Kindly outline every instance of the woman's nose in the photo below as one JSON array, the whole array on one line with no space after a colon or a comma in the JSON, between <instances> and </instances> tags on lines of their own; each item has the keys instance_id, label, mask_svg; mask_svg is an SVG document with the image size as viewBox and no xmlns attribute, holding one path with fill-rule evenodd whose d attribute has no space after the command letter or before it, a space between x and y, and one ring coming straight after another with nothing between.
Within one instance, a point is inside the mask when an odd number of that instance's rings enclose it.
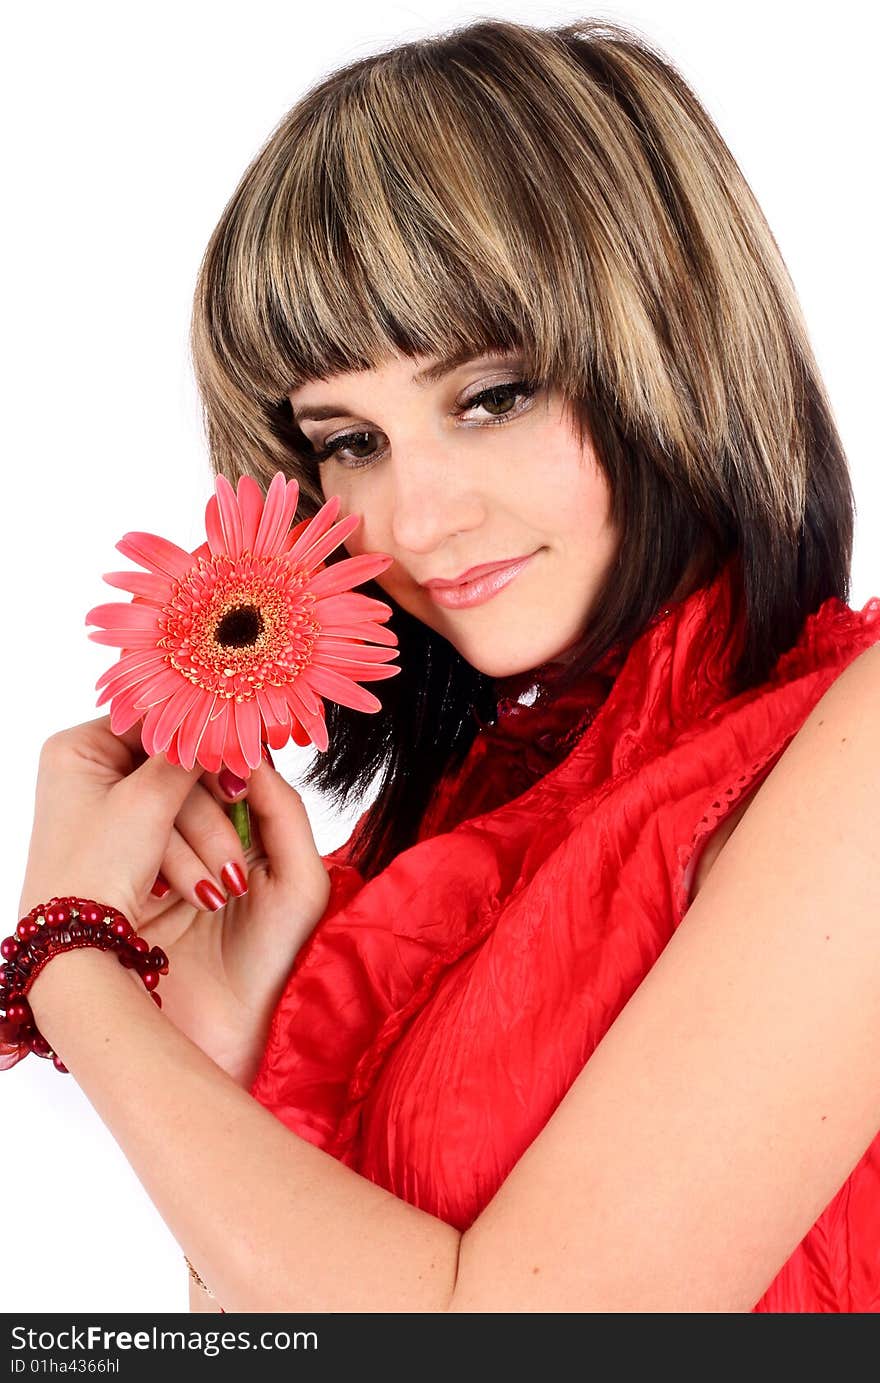
<instances>
[{"instance_id":1,"label":"woman's nose","mask_svg":"<svg viewBox=\"0 0 880 1383\"><path fill-rule=\"evenodd\" d=\"M414 445L402 452L399 446L393 458L391 531L394 541L400 547L412 551L430 551L452 534L480 526L485 519L485 504L470 478L465 478L447 448L435 443L430 447Z\"/></svg>"}]
</instances>

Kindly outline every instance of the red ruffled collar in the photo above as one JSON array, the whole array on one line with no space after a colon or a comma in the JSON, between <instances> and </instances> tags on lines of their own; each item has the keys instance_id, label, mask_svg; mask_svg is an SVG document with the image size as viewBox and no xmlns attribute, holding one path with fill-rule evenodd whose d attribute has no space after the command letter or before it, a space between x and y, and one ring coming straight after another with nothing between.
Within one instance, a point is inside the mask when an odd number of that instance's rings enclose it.
<instances>
[{"instance_id":1,"label":"red ruffled collar","mask_svg":"<svg viewBox=\"0 0 880 1383\"><path fill-rule=\"evenodd\" d=\"M555 686L564 676L564 664L550 663L517 678L509 678L496 683L497 719L487 723L474 709L472 713L480 728L481 733L494 748L518 751L525 746L536 747L554 761L577 739L606 699L627 656L627 647L618 645L608 651L576 685L556 691Z\"/></svg>"},{"instance_id":2,"label":"red ruffled collar","mask_svg":"<svg viewBox=\"0 0 880 1383\"><path fill-rule=\"evenodd\" d=\"M618 642L608 650L576 684L565 686L566 663L552 660L534 669L495 681L497 715L495 721L487 721L472 707L472 714L491 751L510 752L532 751L534 771L545 771L564 756L582 734L606 700L636 640ZM679 600L669 602L651 618L649 627L665 619L676 609L704 598L714 589L732 581L732 563L728 562L714 578Z\"/></svg>"},{"instance_id":3,"label":"red ruffled collar","mask_svg":"<svg viewBox=\"0 0 880 1383\"><path fill-rule=\"evenodd\" d=\"M479 730L471 760L482 759L501 775L506 771L519 787L544 775L567 757L605 703L634 646L653 636L649 631L670 628L667 640L676 645L682 638L694 656L702 656L696 645L705 639L721 644L709 657L702 677L726 679L732 654L730 621L733 616L736 557L727 558L714 576L680 598L665 602L636 639L618 643L609 649L575 685L564 686L565 663L551 661L529 671L496 681L497 720L487 721L471 708ZM681 670L682 660L677 656L674 661Z\"/></svg>"}]
</instances>

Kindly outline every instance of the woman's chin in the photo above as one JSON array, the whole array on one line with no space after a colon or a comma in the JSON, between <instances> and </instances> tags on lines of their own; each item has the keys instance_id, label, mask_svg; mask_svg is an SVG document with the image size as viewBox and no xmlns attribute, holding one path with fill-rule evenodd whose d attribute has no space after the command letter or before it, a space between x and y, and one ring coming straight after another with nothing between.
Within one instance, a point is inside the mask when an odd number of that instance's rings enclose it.
<instances>
[{"instance_id":1,"label":"woman's chin","mask_svg":"<svg viewBox=\"0 0 880 1383\"><path fill-rule=\"evenodd\" d=\"M495 681L512 681L527 678L538 670L557 666L561 667L570 660L574 646L571 642L561 649L552 648L548 651L544 648L516 653L500 653L496 656L491 656L484 647L472 656L470 652L459 648L463 657L481 673Z\"/></svg>"}]
</instances>

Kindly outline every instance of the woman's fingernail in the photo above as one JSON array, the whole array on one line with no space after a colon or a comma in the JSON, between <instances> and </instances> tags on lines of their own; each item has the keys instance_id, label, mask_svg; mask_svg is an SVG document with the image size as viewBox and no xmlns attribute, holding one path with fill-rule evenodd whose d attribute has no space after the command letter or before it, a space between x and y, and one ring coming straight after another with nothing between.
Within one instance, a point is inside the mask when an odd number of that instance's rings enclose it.
<instances>
[{"instance_id":1,"label":"woman's fingernail","mask_svg":"<svg viewBox=\"0 0 880 1383\"><path fill-rule=\"evenodd\" d=\"M218 910L225 906L226 899L210 880L203 879L196 884L194 892L205 908L209 910Z\"/></svg>"},{"instance_id":2,"label":"woman's fingernail","mask_svg":"<svg viewBox=\"0 0 880 1383\"><path fill-rule=\"evenodd\" d=\"M225 863L221 871L221 880L229 892L238 898L247 892L247 876L235 861Z\"/></svg>"},{"instance_id":3,"label":"woman's fingernail","mask_svg":"<svg viewBox=\"0 0 880 1383\"><path fill-rule=\"evenodd\" d=\"M222 791L227 795L233 797L237 796L244 792L247 786L247 782L231 772L228 768L224 767L218 774L218 783Z\"/></svg>"},{"instance_id":4,"label":"woman's fingernail","mask_svg":"<svg viewBox=\"0 0 880 1383\"><path fill-rule=\"evenodd\" d=\"M261 743L261 752L264 759L270 766L274 768L274 763L267 745Z\"/></svg>"},{"instance_id":5,"label":"woman's fingernail","mask_svg":"<svg viewBox=\"0 0 880 1383\"><path fill-rule=\"evenodd\" d=\"M170 891L170 886L165 878L160 872L156 877L154 884L151 889L151 893L156 897L160 899L167 895Z\"/></svg>"}]
</instances>

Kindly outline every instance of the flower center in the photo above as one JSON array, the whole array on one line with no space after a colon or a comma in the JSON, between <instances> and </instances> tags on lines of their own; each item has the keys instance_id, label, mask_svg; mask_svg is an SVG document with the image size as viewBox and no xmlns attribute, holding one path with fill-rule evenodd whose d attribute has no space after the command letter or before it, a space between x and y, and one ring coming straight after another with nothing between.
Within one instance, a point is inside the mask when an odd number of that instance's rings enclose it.
<instances>
[{"instance_id":1,"label":"flower center","mask_svg":"<svg viewBox=\"0 0 880 1383\"><path fill-rule=\"evenodd\" d=\"M238 648L255 645L264 628L264 621L260 610L252 605L240 605L226 612L215 629L214 636L217 643L224 646Z\"/></svg>"},{"instance_id":2,"label":"flower center","mask_svg":"<svg viewBox=\"0 0 880 1383\"><path fill-rule=\"evenodd\" d=\"M248 552L234 559L224 555L202 556L182 580L175 584L159 622L164 632L158 644L165 649L169 664L192 684L226 699L249 700L266 685L279 688L292 683L309 663L321 626L314 613L316 599L309 589L308 572L291 564L284 554L258 559Z\"/></svg>"}]
</instances>

